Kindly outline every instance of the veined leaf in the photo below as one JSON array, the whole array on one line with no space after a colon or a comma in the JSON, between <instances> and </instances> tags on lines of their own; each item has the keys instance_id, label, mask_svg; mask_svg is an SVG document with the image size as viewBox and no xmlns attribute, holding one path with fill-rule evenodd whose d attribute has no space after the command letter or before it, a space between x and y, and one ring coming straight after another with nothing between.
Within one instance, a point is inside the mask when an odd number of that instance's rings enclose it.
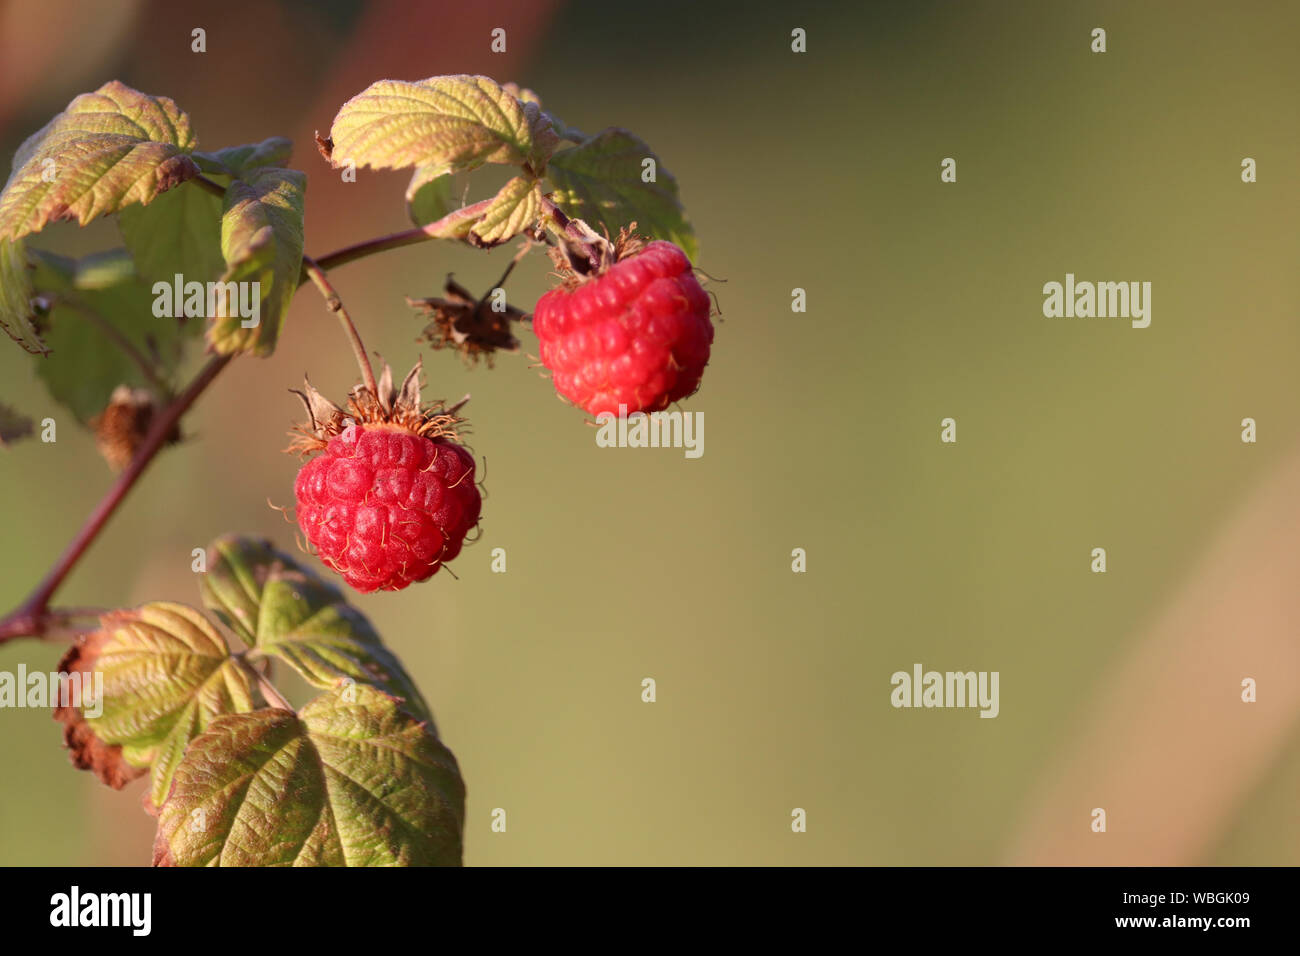
<instances>
[{"instance_id":1,"label":"veined leaf","mask_svg":"<svg viewBox=\"0 0 1300 956\"><path fill-rule=\"evenodd\" d=\"M328 690L344 679L373 685L404 701L403 707L436 733L429 708L397 658L384 644L366 617L347 603L339 590L264 541L227 535L214 541L208 548L209 566L199 585L205 605L252 648L249 658L276 657L290 665L311 685Z\"/></svg>"},{"instance_id":2,"label":"veined leaf","mask_svg":"<svg viewBox=\"0 0 1300 956\"><path fill-rule=\"evenodd\" d=\"M603 224L613 237L620 228L636 220L638 232L677 243L693 260L697 251L694 232L684 213L676 180L662 165L646 143L626 130L612 128L605 130L581 144L556 152L551 159L546 173L557 188L551 198L571 216L582 218L594 227ZM642 178L648 174L646 160L653 160L654 180L647 182Z\"/></svg>"},{"instance_id":3,"label":"veined leaf","mask_svg":"<svg viewBox=\"0 0 1300 956\"><path fill-rule=\"evenodd\" d=\"M206 866L400 866L460 865L465 792L454 755L389 696L367 685L348 685L314 699L298 713L269 709L217 718L190 746L176 772L174 785L161 811L154 853L155 865Z\"/></svg>"},{"instance_id":4,"label":"veined leaf","mask_svg":"<svg viewBox=\"0 0 1300 956\"><path fill-rule=\"evenodd\" d=\"M285 315L299 284L304 243L303 224L306 177L302 172L273 167L255 169L247 179L234 181L226 191L221 232L221 248L227 266L222 283L257 283L257 294L248 300L258 302L258 314L249 327L242 324L255 318L246 319L229 307L225 316L212 316L207 335L209 344L220 354L248 351L263 357L272 353Z\"/></svg>"},{"instance_id":5,"label":"veined leaf","mask_svg":"<svg viewBox=\"0 0 1300 956\"><path fill-rule=\"evenodd\" d=\"M200 612L180 604L154 603L132 611L113 611L102 618L102 628L74 647L59 665L62 673L82 673L82 688L93 688L94 674L102 675L102 696L76 707L60 708L55 716L65 722L65 735L75 763L95 770L104 781L118 787L145 768L151 768L150 799L155 808L163 803L185 748L194 737L206 729L216 715L252 710L254 703L248 674L231 656L225 640Z\"/></svg>"},{"instance_id":6,"label":"veined leaf","mask_svg":"<svg viewBox=\"0 0 1300 956\"><path fill-rule=\"evenodd\" d=\"M0 196L0 239L15 239L40 230L51 221L71 219L82 225L134 203L148 203L159 194L198 174L199 170L190 154L195 145L188 118L170 98L149 96L113 80L95 92L76 97L65 110L23 144L15 156L13 173Z\"/></svg>"},{"instance_id":7,"label":"veined leaf","mask_svg":"<svg viewBox=\"0 0 1300 956\"><path fill-rule=\"evenodd\" d=\"M540 211L541 195L538 180L526 177L514 177L502 187L470 231L470 241L475 245L482 247L494 246L507 241L537 221Z\"/></svg>"},{"instance_id":8,"label":"veined leaf","mask_svg":"<svg viewBox=\"0 0 1300 956\"><path fill-rule=\"evenodd\" d=\"M171 284L178 273L184 282L197 281L205 283L217 279L222 273L225 265L221 248L222 199L192 184L161 195L147 206L130 206L119 212L118 221L125 246L130 250L140 276L150 282L161 281Z\"/></svg>"},{"instance_id":9,"label":"veined leaf","mask_svg":"<svg viewBox=\"0 0 1300 956\"><path fill-rule=\"evenodd\" d=\"M32 301L35 294L24 242L0 239L0 327L25 350L34 354L48 354L48 349L33 324L34 312Z\"/></svg>"},{"instance_id":10,"label":"veined leaf","mask_svg":"<svg viewBox=\"0 0 1300 956\"><path fill-rule=\"evenodd\" d=\"M292 152L292 141L284 137L271 137L259 143L228 147L211 153L198 151L193 154L196 162L202 171L210 175L222 175L234 178L243 178L253 170L264 167L286 167Z\"/></svg>"},{"instance_id":11,"label":"veined leaf","mask_svg":"<svg viewBox=\"0 0 1300 956\"><path fill-rule=\"evenodd\" d=\"M519 164L539 174L555 144L554 135L507 89L485 76L454 75L434 77L416 82L385 80L375 83L343 105L334 120L329 139L322 144L327 156L336 167L350 163L380 169L431 167L430 175L472 169L485 163Z\"/></svg>"}]
</instances>

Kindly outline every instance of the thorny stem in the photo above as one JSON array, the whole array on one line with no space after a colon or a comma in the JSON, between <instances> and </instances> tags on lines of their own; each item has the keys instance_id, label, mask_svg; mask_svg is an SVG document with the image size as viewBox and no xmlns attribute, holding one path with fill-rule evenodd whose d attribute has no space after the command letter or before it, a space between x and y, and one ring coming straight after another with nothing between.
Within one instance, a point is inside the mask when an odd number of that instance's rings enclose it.
<instances>
[{"instance_id":1,"label":"thorny stem","mask_svg":"<svg viewBox=\"0 0 1300 956\"><path fill-rule=\"evenodd\" d=\"M371 364L363 343L339 296L329 281L324 271L316 261L304 254L302 268L307 277L317 288L325 299L327 307L338 315L356 358L366 386L372 395L378 396L378 389Z\"/></svg>"},{"instance_id":2,"label":"thorny stem","mask_svg":"<svg viewBox=\"0 0 1300 956\"><path fill-rule=\"evenodd\" d=\"M235 356L228 355L211 358L182 393L172 399L155 419L127 468L118 476L48 573L20 606L0 620L0 644L21 637L43 637L73 616L90 616L80 611L50 609L49 601L82 557L164 444L173 427ZM356 331L324 274L325 270L384 251L437 238L451 238L450 225L456 220L477 215L490 205L491 199L467 206L425 226L369 240L340 249L314 260L305 256L302 282L311 281L325 294L327 303L340 315L363 370L368 387L375 389L373 374ZM197 187L224 198L226 189L202 175L191 180ZM548 200L543 201L549 216L567 224L571 221ZM506 269L507 277L522 254Z\"/></svg>"}]
</instances>

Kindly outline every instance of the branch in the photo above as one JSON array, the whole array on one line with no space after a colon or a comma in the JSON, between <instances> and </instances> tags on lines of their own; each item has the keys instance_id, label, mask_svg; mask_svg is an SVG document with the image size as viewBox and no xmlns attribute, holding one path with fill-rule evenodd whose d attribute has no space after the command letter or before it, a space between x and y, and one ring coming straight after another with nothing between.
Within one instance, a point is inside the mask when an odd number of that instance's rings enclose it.
<instances>
[{"instance_id":1,"label":"branch","mask_svg":"<svg viewBox=\"0 0 1300 956\"><path fill-rule=\"evenodd\" d=\"M18 608L0 620L0 643L20 637L44 637L48 629L59 625L58 613L49 609L49 601L81 558L164 444L173 427L234 356L218 356L210 359L183 393L174 398L152 422L149 431L132 460L101 499L47 575ZM325 275L325 270L390 249L450 236L446 235L459 220L473 217L486 210L493 200L489 199L461 208L428 225L354 244L314 260L304 255L300 285L310 280L319 288L331 310L338 313L363 371L367 386L377 393L373 372L358 333ZM201 175L190 180L197 187L224 198L226 190L217 183Z\"/></svg>"},{"instance_id":2,"label":"branch","mask_svg":"<svg viewBox=\"0 0 1300 956\"><path fill-rule=\"evenodd\" d=\"M440 219L424 226L364 241L316 258L315 262L323 271L384 251L435 239L447 239L446 231L459 220L474 217L488 208L493 200L487 199L453 211Z\"/></svg>"},{"instance_id":3,"label":"branch","mask_svg":"<svg viewBox=\"0 0 1300 956\"><path fill-rule=\"evenodd\" d=\"M327 308L337 314L348 338L367 388L375 397L379 395L372 367L361 339L339 296L329 281L324 271L316 261L304 254L302 268L307 277L317 288L325 299Z\"/></svg>"},{"instance_id":4,"label":"branch","mask_svg":"<svg viewBox=\"0 0 1300 956\"><path fill-rule=\"evenodd\" d=\"M118 506L165 443L168 435L182 416L229 362L233 356L218 356L209 360L186 389L168 404L152 422L149 431L131 461L87 518L82 527L42 581L20 607L0 621L0 643L17 637L30 636L41 637L50 623L49 600L98 535Z\"/></svg>"}]
</instances>

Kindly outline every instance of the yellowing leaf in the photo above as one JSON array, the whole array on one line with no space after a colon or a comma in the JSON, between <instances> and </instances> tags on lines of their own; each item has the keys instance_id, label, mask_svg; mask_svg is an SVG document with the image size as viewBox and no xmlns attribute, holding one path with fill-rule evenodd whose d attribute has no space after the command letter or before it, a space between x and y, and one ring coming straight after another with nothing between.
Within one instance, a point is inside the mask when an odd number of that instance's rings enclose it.
<instances>
[{"instance_id":1,"label":"yellowing leaf","mask_svg":"<svg viewBox=\"0 0 1300 956\"><path fill-rule=\"evenodd\" d=\"M525 177L514 177L502 187L470 231L470 241L475 245L483 247L495 246L508 240L521 232L538 220L540 210L541 194L537 180Z\"/></svg>"},{"instance_id":2,"label":"yellowing leaf","mask_svg":"<svg viewBox=\"0 0 1300 956\"><path fill-rule=\"evenodd\" d=\"M416 82L389 80L378 81L344 104L334 120L325 149L336 168L350 163L380 169L428 166L430 178L441 173L472 169L484 163L520 164L540 173L554 145L554 134L546 135L550 125L542 126L538 117L507 90L487 76L454 75L434 77Z\"/></svg>"},{"instance_id":3,"label":"yellowing leaf","mask_svg":"<svg viewBox=\"0 0 1300 956\"><path fill-rule=\"evenodd\" d=\"M95 92L76 97L64 111L22 145L15 157L13 173L0 196L0 239L17 239L57 220L75 220L82 226L102 214L112 213L132 203L147 203L160 193L198 174L198 167L189 155L195 145L188 118L170 98L149 96L113 80Z\"/></svg>"},{"instance_id":4,"label":"yellowing leaf","mask_svg":"<svg viewBox=\"0 0 1300 956\"><path fill-rule=\"evenodd\" d=\"M102 675L102 697L58 714L67 726L68 744L74 748L74 761L97 770L104 781L119 787L131 774L118 765L151 770L150 801L159 807L168 792L173 774L188 743L219 714L252 710L253 702L249 676L231 656L225 640L199 611L179 604L154 603L132 611L111 612L103 618L103 627L71 650L59 667L62 672L83 674L83 687L92 686L93 674ZM106 750L116 755L111 759L102 758Z\"/></svg>"}]
</instances>

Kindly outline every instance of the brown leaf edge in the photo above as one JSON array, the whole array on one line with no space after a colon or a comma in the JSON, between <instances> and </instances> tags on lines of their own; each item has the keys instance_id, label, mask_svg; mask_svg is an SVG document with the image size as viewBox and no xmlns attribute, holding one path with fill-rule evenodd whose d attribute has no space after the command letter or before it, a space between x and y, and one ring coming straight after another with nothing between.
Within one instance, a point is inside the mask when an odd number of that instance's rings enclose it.
<instances>
[{"instance_id":1,"label":"brown leaf edge","mask_svg":"<svg viewBox=\"0 0 1300 956\"><path fill-rule=\"evenodd\" d=\"M148 771L148 767L136 767L127 762L120 745L109 745L96 736L79 709L69 702L68 706L55 706L52 719L64 723L63 737L73 765L79 769L91 770L106 785L119 790ZM131 611L115 611L101 616L101 629L80 638L62 657L57 670L63 674L83 673L83 683L92 676L104 644L110 638L113 627L123 622L138 619Z\"/></svg>"}]
</instances>

